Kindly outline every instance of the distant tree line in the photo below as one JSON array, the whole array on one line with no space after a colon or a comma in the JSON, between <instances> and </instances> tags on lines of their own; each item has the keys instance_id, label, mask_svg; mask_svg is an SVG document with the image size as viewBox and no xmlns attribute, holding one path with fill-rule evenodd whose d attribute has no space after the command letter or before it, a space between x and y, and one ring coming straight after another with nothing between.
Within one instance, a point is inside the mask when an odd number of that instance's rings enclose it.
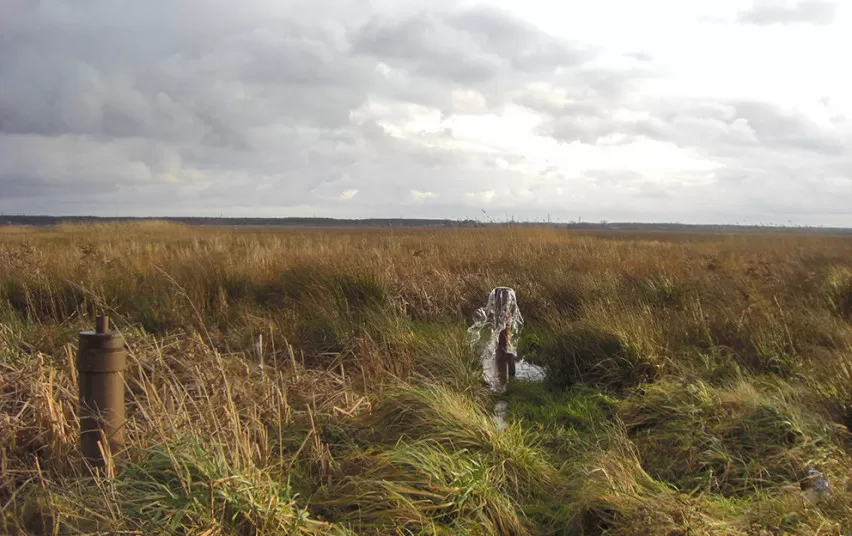
<instances>
[{"instance_id":1,"label":"distant tree line","mask_svg":"<svg viewBox=\"0 0 852 536\"><path fill-rule=\"evenodd\" d=\"M64 223L97 223L163 221L192 225L224 226L291 227L395 227L399 228L422 227L484 227L507 226L535 226L598 231L681 231L704 232L787 231L818 232L836 234L852 234L852 229L836 227L821 227L762 225L734 225L730 224L708 225L699 225L675 223L641 223L601 221L597 223L585 222L558 223L509 221L503 222L474 220L383 218L354 219L318 218L272 218L188 217L121 217L0 215L0 225L15 225L48 226Z\"/></svg>"},{"instance_id":2,"label":"distant tree line","mask_svg":"<svg viewBox=\"0 0 852 536\"><path fill-rule=\"evenodd\" d=\"M482 224L474 220L421 219L385 218L359 219L307 218L205 217L108 217L86 216L38 216L16 215L0 215L0 225L16 225L49 226L64 223L105 223L128 222L162 221L192 225L237 226L284 226L307 227L442 227L477 226Z\"/></svg>"}]
</instances>

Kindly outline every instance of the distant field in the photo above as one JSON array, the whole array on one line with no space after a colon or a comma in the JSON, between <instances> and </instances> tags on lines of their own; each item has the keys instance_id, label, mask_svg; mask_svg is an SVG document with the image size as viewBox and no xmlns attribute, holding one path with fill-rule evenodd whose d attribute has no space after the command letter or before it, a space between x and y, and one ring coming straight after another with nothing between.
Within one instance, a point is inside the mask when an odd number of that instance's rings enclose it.
<instances>
[{"instance_id":1,"label":"distant field","mask_svg":"<svg viewBox=\"0 0 852 536\"><path fill-rule=\"evenodd\" d=\"M161 221L38 227L0 227L0 534L466 534L703 535L846 534L852 528L852 237L827 234L639 231L603 232L530 227L401 229L310 229L195 227ZM74 357L78 332L90 328L99 313L108 314L129 345L127 452L122 453L115 476L90 483L79 473ZM512 383L500 398L508 402L508 428L504 430L490 416L495 402L482 383L477 350L468 346L465 329L494 286L513 286L526 322L518 353L549 370L545 384ZM808 470L821 471L831 490L814 501Z\"/></svg>"}]
</instances>

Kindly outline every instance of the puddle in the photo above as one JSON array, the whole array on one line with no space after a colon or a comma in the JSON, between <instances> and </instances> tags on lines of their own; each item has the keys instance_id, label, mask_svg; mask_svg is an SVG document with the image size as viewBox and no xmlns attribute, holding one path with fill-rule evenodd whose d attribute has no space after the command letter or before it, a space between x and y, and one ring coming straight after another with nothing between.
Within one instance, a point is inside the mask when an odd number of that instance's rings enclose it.
<instances>
[{"instance_id":1,"label":"puddle","mask_svg":"<svg viewBox=\"0 0 852 536\"><path fill-rule=\"evenodd\" d=\"M541 367L521 359L516 362L516 379L521 380L535 382L540 382L544 380L546 376L545 370Z\"/></svg>"}]
</instances>

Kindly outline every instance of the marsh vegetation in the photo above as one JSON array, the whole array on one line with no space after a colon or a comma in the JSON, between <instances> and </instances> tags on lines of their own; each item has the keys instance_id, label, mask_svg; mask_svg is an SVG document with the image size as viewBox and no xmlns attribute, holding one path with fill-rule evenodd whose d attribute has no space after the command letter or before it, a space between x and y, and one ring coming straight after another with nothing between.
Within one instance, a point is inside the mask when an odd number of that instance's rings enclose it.
<instances>
[{"instance_id":1,"label":"marsh vegetation","mask_svg":"<svg viewBox=\"0 0 852 536\"><path fill-rule=\"evenodd\" d=\"M302 534L701 535L843 534L852 531L852 242L850 238L797 234L582 233L541 227L422 230L299 230L203 228L161 223L0 228L0 532L11 534ZM80 473L74 356L78 332L90 328L99 313L108 314L128 345L126 446L111 474L90 482ZM518 354L549 371L545 383L513 382L499 398L508 403L505 428L492 415L496 399L483 385L478 352L466 342L471 315L498 284L515 288L525 321ZM819 470L830 484L830 493L808 500L809 470Z\"/></svg>"}]
</instances>

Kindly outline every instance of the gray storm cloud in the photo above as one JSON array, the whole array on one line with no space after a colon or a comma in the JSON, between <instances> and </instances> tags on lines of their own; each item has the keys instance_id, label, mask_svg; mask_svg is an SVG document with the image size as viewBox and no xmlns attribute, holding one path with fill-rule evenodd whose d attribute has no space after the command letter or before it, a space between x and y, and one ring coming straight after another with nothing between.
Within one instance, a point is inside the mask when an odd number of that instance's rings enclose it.
<instances>
[{"instance_id":1,"label":"gray storm cloud","mask_svg":"<svg viewBox=\"0 0 852 536\"><path fill-rule=\"evenodd\" d=\"M642 91L657 76L651 56L622 51L633 63L616 67L605 64L597 47L556 37L507 12L488 7L461 7L453 2L351 2L324 0L295 2L147 1L90 0L84 10L60 1L9 0L0 18L0 213L188 214L468 217L494 199L503 199L489 208L534 218L555 211L611 214L611 219L677 219L704 209L708 217L729 218L745 204L776 213L793 210L803 190L830 204L850 199L841 182L850 175L850 129L845 117L829 126L764 101L660 98ZM614 162L612 170L570 176L557 170L523 171L527 156L521 147L498 150L464 145L451 128L401 134L393 129L420 113L446 120L458 114L495 114L517 106L542 118L536 132L561 144L596 145L615 134L623 145L639 139L663 142L719 163L719 168L700 189L658 185ZM820 24L835 16L830 4L813 1L782 9L761 3L740 17L752 24L801 21ZM760 197L767 187L790 196L787 202ZM657 209L661 197L680 208L664 213ZM577 192L557 203L547 192Z\"/></svg>"}]
</instances>

